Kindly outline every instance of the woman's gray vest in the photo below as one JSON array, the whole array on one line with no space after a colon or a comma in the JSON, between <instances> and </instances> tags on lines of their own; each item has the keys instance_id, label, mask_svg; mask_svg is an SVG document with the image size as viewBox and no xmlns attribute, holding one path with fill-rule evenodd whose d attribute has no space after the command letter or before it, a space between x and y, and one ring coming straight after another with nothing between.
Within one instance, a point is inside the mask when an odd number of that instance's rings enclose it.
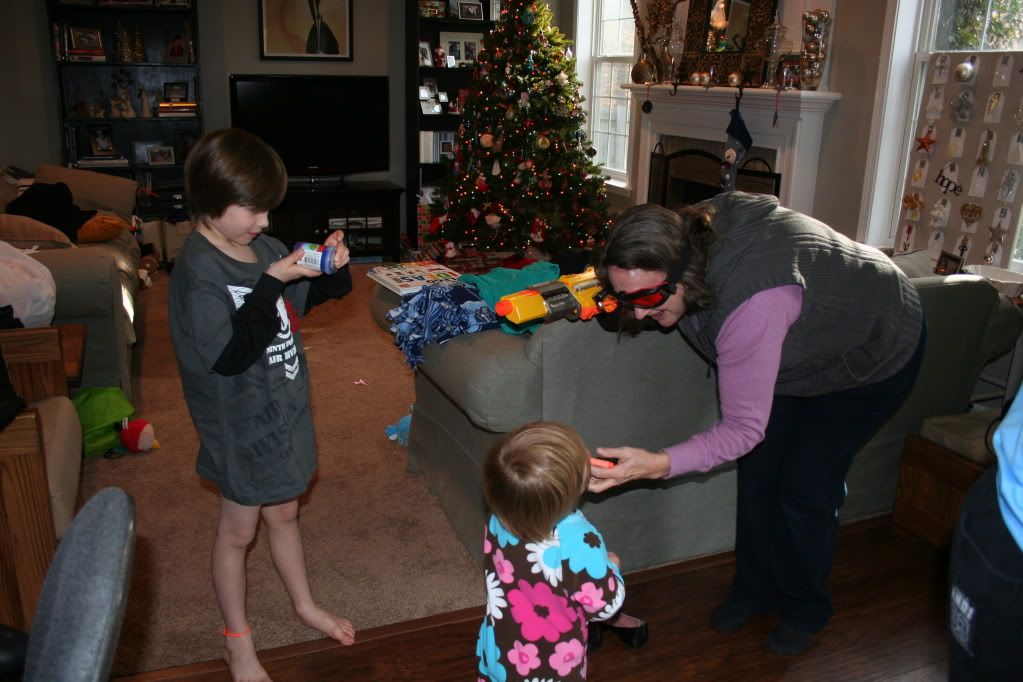
<instances>
[{"instance_id":1,"label":"woman's gray vest","mask_svg":"<svg viewBox=\"0 0 1023 682\"><path fill-rule=\"evenodd\" d=\"M683 317L679 324L683 332L712 363L716 358L715 340L722 325L735 308L760 291L789 283L803 287L802 311L783 342L781 362L775 393L784 396L814 396L885 380L902 368L916 349L922 326L922 311L916 289L887 256L872 247L856 243L813 218L780 207L774 196L733 192L720 194L702 203L716 209L712 224L719 237L711 248L706 278L714 297L709 309Z\"/></svg>"}]
</instances>

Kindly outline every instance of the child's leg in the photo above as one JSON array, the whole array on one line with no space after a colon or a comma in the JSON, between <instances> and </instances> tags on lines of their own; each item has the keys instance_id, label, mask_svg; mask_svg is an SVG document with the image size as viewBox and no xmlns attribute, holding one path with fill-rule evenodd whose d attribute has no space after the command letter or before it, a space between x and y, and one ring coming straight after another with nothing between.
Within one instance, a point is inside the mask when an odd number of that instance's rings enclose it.
<instances>
[{"instance_id":1,"label":"child's leg","mask_svg":"<svg viewBox=\"0 0 1023 682\"><path fill-rule=\"evenodd\" d=\"M316 605L311 595L306 571L302 541L298 521L298 500L291 501L262 507L262 516L266 523L271 553L276 568L289 594L298 617L307 625L346 645L354 644L354 628L350 621L327 612Z\"/></svg>"},{"instance_id":2,"label":"child's leg","mask_svg":"<svg viewBox=\"0 0 1023 682\"><path fill-rule=\"evenodd\" d=\"M246 571L245 562L247 548L254 538L259 516L259 507L241 505L221 497L220 513L212 557L212 568L214 588L225 623L225 630L237 636L225 636L225 660L230 667L232 679L238 682L269 682L269 677L259 663L245 611L246 583Z\"/></svg>"}]
</instances>

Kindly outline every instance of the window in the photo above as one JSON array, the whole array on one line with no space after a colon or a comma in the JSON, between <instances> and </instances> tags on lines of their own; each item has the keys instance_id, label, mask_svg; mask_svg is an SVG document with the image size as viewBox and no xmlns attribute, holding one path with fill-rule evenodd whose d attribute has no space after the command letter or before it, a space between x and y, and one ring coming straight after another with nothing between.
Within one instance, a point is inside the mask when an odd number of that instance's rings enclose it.
<instances>
[{"instance_id":1,"label":"window","mask_svg":"<svg viewBox=\"0 0 1023 682\"><path fill-rule=\"evenodd\" d=\"M629 93L621 88L621 84L630 82L630 73L635 51L635 26L629 0L595 0L590 2L579 3L577 33L580 38L577 44L580 49L577 65L588 107L587 113L590 137L597 152L595 160L612 180L625 185L628 178L630 115L631 103Z\"/></svg>"},{"instance_id":2,"label":"window","mask_svg":"<svg viewBox=\"0 0 1023 682\"><path fill-rule=\"evenodd\" d=\"M903 182L908 171L909 155L905 154L919 125L914 116L924 89L924 75L931 52L948 52L960 50L1023 50L1023 23L1019 19L1023 6L1023 0L896 0L888 3L881 59L882 69L879 74L867 168L876 168L874 175L865 184L857 239L879 246L892 246L899 223ZM1017 238L1013 251L1013 269L1023 269L1023 243Z\"/></svg>"}]
</instances>

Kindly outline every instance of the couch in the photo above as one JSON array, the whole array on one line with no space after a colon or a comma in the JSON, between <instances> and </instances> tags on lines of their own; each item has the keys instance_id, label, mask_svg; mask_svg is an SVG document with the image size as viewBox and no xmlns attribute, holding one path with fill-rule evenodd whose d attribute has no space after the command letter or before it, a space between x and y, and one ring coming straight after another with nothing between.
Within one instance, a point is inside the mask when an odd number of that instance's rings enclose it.
<instances>
[{"instance_id":1,"label":"couch","mask_svg":"<svg viewBox=\"0 0 1023 682\"><path fill-rule=\"evenodd\" d=\"M82 322L88 327L81 386L118 386L131 400L131 348L136 339L134 323L139 283L140 248L134 236L125 228L105 241L74 244L59 230L27 217L4 214L4 208L16 196L13 187L0 181L0 239L22 248L39 247L32 255L48 268L55 281L57 290L53 326L74 322ZM137 183L128 179L102 173L42 164L35 172L35 182L51 184L63 181L70 188L74 203L81 209L94 209L129 220L134 210Z\"/></svg>"},{"instance_id":2,"label":"couch","mask_svg":"<svg viewBox=\"0 0 1023 682\"><path fill-rule=\"evenodd\" d=\"M543 325L530 335L512 336L496 330L458 337L443 344L426 346L415 380L416 398L409 437L408 470L419 475L437 497L461 542L479 560L485 509L480 492L481 461L490 447L512 428L524 422L543 419L565 422L576 428L590 447L629 445L655 449L681 441L711 425L719 416L715 375L676 332L647 331L634 338L606 332L595 323L560 321ZM848 496L840 512L843 523L887 513L892 509L905 436L918 430L924 417L967 411L972 390L986 361L1010 351L1023 326L1023 315L989 283L975 276L914 277L928 319L928 343L918 383L898 414L857 454L848 478ZM629 571L730 550L734 545L735 467L731 464L705 474L683 476L673 480L641 482L599 495L586 494L582 507ZM378 287L372 303L375 318L396 302L394 296Z\"/></svg>"}]
</instances>

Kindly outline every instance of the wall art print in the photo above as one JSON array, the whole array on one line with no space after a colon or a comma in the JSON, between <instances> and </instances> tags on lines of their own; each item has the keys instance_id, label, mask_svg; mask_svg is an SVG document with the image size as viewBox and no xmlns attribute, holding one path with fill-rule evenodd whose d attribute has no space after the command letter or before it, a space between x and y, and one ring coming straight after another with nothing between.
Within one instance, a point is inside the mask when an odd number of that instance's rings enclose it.
<instances>
[{"instance_id":1,"label":"wall art print","mask_svg":"<svg viewBox=\"0 0 1023 682\"><path fill-rule=\"evenodd\" d=\"M259 0L260 54L261 59L328 60L352 61L353 57L352 0Z\"/></svg>"}]
</instances>

